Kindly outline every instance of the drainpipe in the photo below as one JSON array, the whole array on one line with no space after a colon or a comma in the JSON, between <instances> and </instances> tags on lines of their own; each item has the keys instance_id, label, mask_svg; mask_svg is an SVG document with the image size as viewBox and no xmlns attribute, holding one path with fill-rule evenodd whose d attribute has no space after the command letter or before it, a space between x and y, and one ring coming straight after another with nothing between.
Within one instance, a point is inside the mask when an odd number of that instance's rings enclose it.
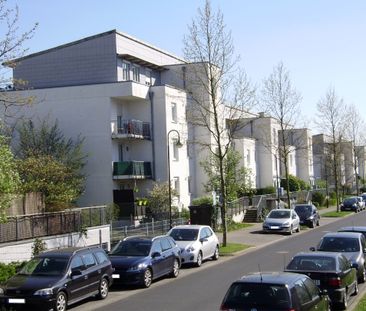
<instances>
[{"instance_id":1,"label":"drainpipe","mask_svg":"<svg viewBox=\"0 0 366 311\"><path fill-rule=\"evenodd\" d=\"M150 118L151 126L151 134L152 152L152 179L155 180L155 179L156 173L155 175L156 170L155 165L155 151L154 132L154 108L153 110L154 102L154 93L153 91L149 91L150 109L151 120Z\"/></svg>"}]
</instances>

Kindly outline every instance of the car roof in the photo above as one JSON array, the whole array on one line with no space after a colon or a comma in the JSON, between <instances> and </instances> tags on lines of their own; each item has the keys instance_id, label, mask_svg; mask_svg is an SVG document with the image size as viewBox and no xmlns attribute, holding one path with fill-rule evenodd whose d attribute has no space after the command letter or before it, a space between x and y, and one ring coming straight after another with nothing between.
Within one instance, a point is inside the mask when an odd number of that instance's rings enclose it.
<instances>
[{"instance_id":1,"label":"car roof","mask_svg":"<svg viewBox=\"0 0 366 311\"><path fill-rule=\"evenodd\" d=\"M298 257L302 256L307 257L322 257L335 258L344 255L340 252L329 252L317 251L313 251L311 252L300 252L294 255L293 257Z\"/></svg>"},{"instance_id":2,"label":"car roof","mask_svg":"<svg viewBox=\"0 0 366 311\"><path fill-rule=\"evenodd\" d=\"M309 203L302 203L300 204L294 204L295 208L297 206L313 206L313 204Z\"/></svg>"},{"instance_id":3,"label":"car roof","mask_svg":"<svg viewBox=\"0 0 366 311\"><path fill-rule=\"evenodd\" d=\"M345 237L354 238L358 238L362 237L362 233L356 232L328 232L330 233L326 233L323 237Z\"/></svg>"},{"instance_id":4,"label":"car roof","mask_svg":"<svg viewBox=\"0 0 366 311\"><path fill-rule=\"evenodd\" d=\"M271 212L274 211L291 211L291 209L287 208L282 208L280 209L272 209Z\"/></svg>"},{"instance_id":5,"label":"car roof","mask_svg":"<svg viewBox=\"0 0 366 311\"><path fill-rule=\"evenodd\" d=\"M366 226L345 226L347 227L342 227L339 229L337 230L340 232L366 232Z\"/></svg>"},{"instance_id":6,"label":"car roof","mask_svg":"<svg viewBox=\"0 0 366 311\"><path fill-rule=\"evenodd\" d=\"M178 225L176 226L175 226L171 229L198 229L206 227L210 227L206 225Z\"/></svg>"},{"instance_id":7,"label":"car roof","mask_svg":"<svg viewBox=\"0 0 366 311\"><path fill-rule=\"evenodd\" d=\"M240 283L265 283L283 285L290 285L297 281L297 280L302 279L307 276L301 274L289 272L256 272L258 273L248 274L243 276L238 280L235 282Z\"/></svg>"},{"instance_id":8,"label":"car roof","mask_svg":"<svg viewBox=\"0 0 366 311\"><path fill-rule=\"evenodd\" d=\"M94 246L96 247L71 247L56 249L40 253L37 257L70 257L74 255L76 253L89 252L95 250L103 250L98 246Z\"/></svg>"}]
</instances>

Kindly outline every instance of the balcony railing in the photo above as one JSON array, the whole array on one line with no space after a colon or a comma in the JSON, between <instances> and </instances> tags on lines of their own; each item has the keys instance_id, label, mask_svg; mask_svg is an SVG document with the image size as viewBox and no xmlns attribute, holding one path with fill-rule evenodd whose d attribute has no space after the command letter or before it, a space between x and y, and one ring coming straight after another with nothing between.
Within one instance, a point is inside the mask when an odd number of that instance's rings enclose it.
<instances>
[{"instance_id":1,"label":"balcony railing","mask_svg":"<svg viewBox=\"0 0 366 311\"><path fill-rule=\"evenodd\" d=\"M125 120L118 118L117 121L112 121L112 137L119 138L124 138L124 137L128 138L151 139L150 123L141 121L139 120Z\"/></svg>"},{"instance_id":2,"label":"balcony railing","mask_svg":"<svg viewBox=\"0 0 366 311\"><path fill-rule=\"evenodd\" d=\"M130 161L128 162L113 162L113 175L114 179L141 179L150 178L152 177L151 168L151 164L150 162L138 161Z\"/></svg>"}]
</instances>

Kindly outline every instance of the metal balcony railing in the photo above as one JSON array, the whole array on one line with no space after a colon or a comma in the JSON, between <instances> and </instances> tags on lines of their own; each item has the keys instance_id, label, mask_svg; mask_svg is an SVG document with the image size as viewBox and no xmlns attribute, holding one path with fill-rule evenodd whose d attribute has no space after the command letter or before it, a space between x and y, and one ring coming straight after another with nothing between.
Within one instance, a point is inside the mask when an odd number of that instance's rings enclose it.
<instances>
[{"instance_id":1,"label":"metal balcony railing","mask_svg":"<svg viewBox=\"0 0 366 311\"><path fill-rule=\"evenodd\" d=\"M151 168L151 164L150 162L138 161L129 161L127 162L113 162L113 176L118 178L127 179L150 178L152 177Z\"/></svg>"},{"instance_id":2,"label":"metal balcony railing","mask_svg":"<svg viewBox=\"0 0 366 311\"><path fill-rule=\"evenodd\" d=\"M150 123L141 121L139 120L124 120L118 117L117 121L112 121L112 134L117 137L131 137L143 139L151 139L151 136Z\"/></svg>"}]
</instances>

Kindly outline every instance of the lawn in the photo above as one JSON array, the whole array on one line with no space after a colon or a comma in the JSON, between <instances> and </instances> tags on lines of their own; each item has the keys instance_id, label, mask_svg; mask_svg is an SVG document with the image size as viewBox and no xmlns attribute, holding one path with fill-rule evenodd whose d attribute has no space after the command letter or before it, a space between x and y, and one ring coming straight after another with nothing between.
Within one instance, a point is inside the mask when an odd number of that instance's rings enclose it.
<instances>
[{"instance_id":1,"label":"lawn","mask_svg":"<svg viewBox=\"0 0 366 311\"><path fill-rule=\"evenodd\" d=\"M220 255L223 256L230 256L237 252L244 250L253 246L249 245L236 243L227 243L227 244L224 248L221 244L220 249Z\"/></svg>"},{"instance_id":2,"label":"lawn","mask_svg":"<svg viewBox=\"0 0 366 311\"><path fill-rule=\"evenodd\" d=\"M354 213L352 212L348 211L344 211L336 212L338 211L334 211L330 212L324 213L320 216L325 217L343 217L351 213Z\"/></svg>"},{"instance_id":3,"label":"lawn","mask_svg":"<svg viewBox=\"0 0 366 311\"><path fill-rule=\"evenodd\" d=\"M227 226L227 231L233 231L242 229L247 228L253 226L253 224L251 223L240 223L230 222ZM220 228L215 232L222 232L222 228Z\"/></svg>"},{"instance_id":4,"label":"lawn","mask_svg":"<svg viewBox=\"0 0 366 311\"><path fill-rule=\"evenodd\" d=\"M354 311L362 311L366 310L366 295L364 295L360 301L359 301L357 305L353 310Z\"/></svg>"}]
</instances>

